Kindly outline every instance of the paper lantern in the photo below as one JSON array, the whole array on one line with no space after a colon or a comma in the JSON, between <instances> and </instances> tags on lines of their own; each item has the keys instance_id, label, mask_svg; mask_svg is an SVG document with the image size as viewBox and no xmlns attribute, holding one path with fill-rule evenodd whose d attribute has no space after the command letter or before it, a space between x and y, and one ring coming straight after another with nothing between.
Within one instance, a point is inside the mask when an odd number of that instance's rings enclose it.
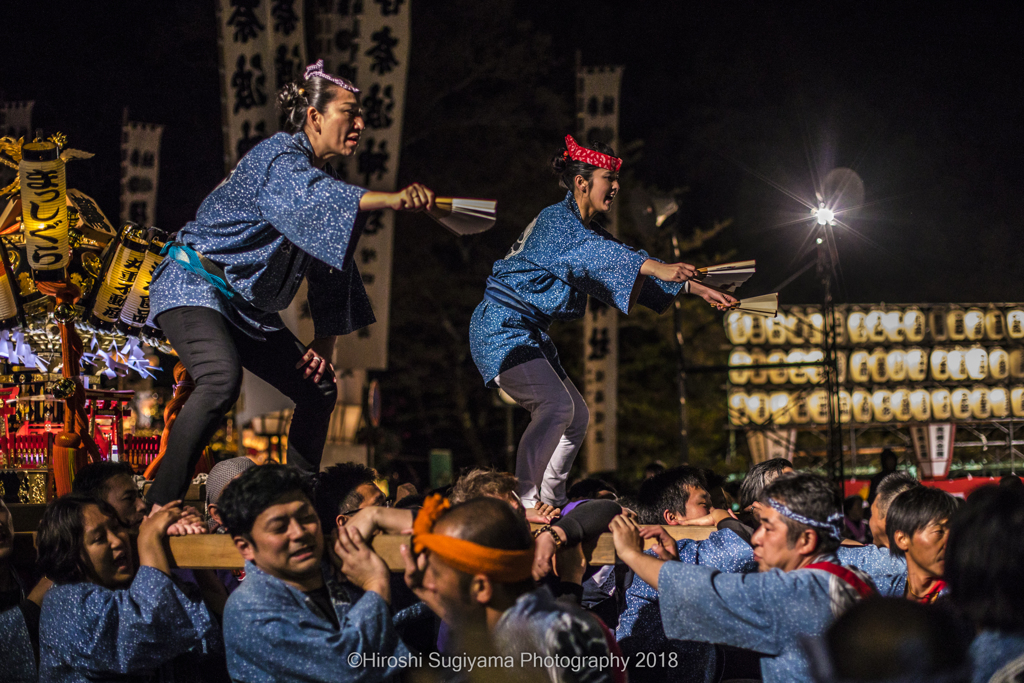
<instances>
[{"instance_id":1,"label":"paper lantern","mask_svg":"<svg viewBox=\"0 0 1024 683\"><path fill-rule=\"evenodd\" d=\"M886 356L886 371L889 381L897 382L901 382L905 380L907 376L906 354L904 350L898 348L894 348L889 351Z\"/></svg>"},{"instance_id":2,"label":"paper lantern","mask_svg":"<svg viewBox=\"0 0 1024 683\"><path fill-rule=\"evenodd\" d=\"M769 381L773 384L785 384L788 380L788 370L785 368L771 369L768 372ZM779 350L772 350L767 357L767 363L770 365L783 364L787 362L787 355L785 351Z\"/></svg>"},{"instance_id":3,"label":"paper lantern","mask_svg":"<svg viewBox=\"0 0 1024 683\"><path fill-rule=\"evenodd\" d=\"M869 369L872 381L876 383L886 382L888 378L887 371L887 363L886 365L887 355L885 349L878 347L872 351L870 356Z\"/></svg>"},{"instance_id":4,"label":"paper lantern","mask_svg":"<svg viewBox=\"0 0 1024 683\"><path fill-rule=\"evenodd\" d=\"M986 349L979 345L973 345L964 355L966 368L968 377L973 380L984 380L988 374L988 353Z\"/></svg>"},{"instance_id":5,"label":"paper lantern","mask_svg":"<svg viewBox=\"0 0 1024 683\"><path fill-rule=\"evenodd\" d=\"M750 382L759 385L767 383L768 379L768 374L767 369L751 369ZM766 355L765 351L759 348L755 348L750 351L751 364L755 366L762 366L766 365Z\"/></svg>"},{"instance_id":6,"label":"paper lantern","mask_svg":"<svg viewBox=\"0 0 1024 683\"><path fill-rule=\"evenodd\" d=\"M949 339L956 341L964 340L966 337L966 331L965 314L963 310L958 307L953 307L948 310L946 314L946 326Z\"/></svg>"},{"instance_id":7,"label":"paper lantern","mask_svg":"<svg viewBox=\"0 0 1024 683\"><path fill-rule=\"evenodd\" d=\"M852 403L851 394L845 390L841 390L838 392L839 400L839 419L842 424L847 424L851 422L852 414Z\"/></svg>"},{"instance_id":8,"label":"paper lantern","mask_svg":"<svg viewBox=\"0 0 1024 683\"><path fill-rule=\"evenodd\" d=\"M788 367L789 381L794 384L805 384L808 380L807 367ZM787 363L801 363L806 361L804 350L800 349L795 349L790 351L787 357Z\"/></svg>"},{"instance_id":9,"label":"paper lantern","mask_svg":"<svg viewBox=\"0 0 1024 683\"><path fill-rule=\"evenodd\" d=\"M747 395L746 405L747 411L747 415L751 423L758 425L762 425L767 424L771 416L768 394L763 392L755 392Z\"/></svg>"},{"instance_id":10,"label":"paper lantern","mask_svg":"<svg viewBox=\"0 0 1024 683\"><path fill-rule=\"evenodd\" d=\"M958 387L950 392L951 402L952 418L960 420L971 419L971 391L962 387Z\"/></svg>"},{"instance_id":11,"label":"paper lantern","mask_svg":"<svg viewBox=\"0 0 1024 683\"><path fill-rule=\"evenodd\" d=\"M933 341L945 341L949 338L948 333L946 312L938 307L929 311L928 316L929 327Z\"/></svg>"},{"instance_id":12,"label":"paper lantern","mask_svg":"<svg viewBox=\"0 0 1024 683\"><path fill-rule=\"evenodd\" d=\"M729 420L732 425L746 425L749 421L747 416L746 407L747 395L742 392L735 392L730 394L728 403L729 409Z\"/></svg>"},{"instance_id":13,"label":"paper lantern","mask_svg":"<svg viewBox=\"0 0 1024 683\"><path fill-rule=\"evenodd\" d=\"M164 245L163 240L155 239L150 243L143 263L122 311L120 316L121 322L132 328L141 328L147 324L150 312L149 297L149 291L153 273L164 257L160 255Z\"/></svg>"},{"instance_id":14,"label":"paper lantern","mask_svg":"<svg viewBox=\"0 0 1024 683\"><path fill-rule=\"evenodd\" d=\"M884 311L879 308L871 308L868 313L865 320L870 341L877 343L886 341L887 337L884 322Z\"/></svg>"},{"instance_id":15,"label":"paper lantern","mask_svg":"<svg viewBox=\"0 0 1024 683\"><path fill-rule=\"evenodd\" d=\"M965 337L969 340L976 341L982 339L985 334L985 314L980 308L970 308L964 314Z\"/></svg>"},{"instance_id":16,"label":"paper lantern","mask_svg":"<svg viewBox=\"0 0 1024 683\"><path fill-rule=\"evenodd\" d=\"M750 330L751 330L749 343L754 344L764 344L766 340L765 318L762 316L756 316L748 314L744 314L750 318Z\"/></svg>"},{"instance_id":17,"label":"paper lantern","mask_svg":"<svg viewBox=\"0 0 1024 683\"><path fill-rule=\"evenodd\" d=\"M817 424L827 424L829 416L828 395L825 390L817 390L810 393L807 399L807 406L811 421Z\"/></svg>"},{"instance_id":18,"label":"paper lantern","mask_svg":"<svg viewBox=\"0 0 1024 683\"><path fill-rule=\"evenodd\" d=\"M25 143L22 147L22 158L19 164L19 177L21 186L22 224L25 236L27 259L37 281L63 282L66 278L66 269L70 260L70 250L68 242L68 208L66 186L65 162L60 159L58 146L50 141Z\"/></svg>"},{"instance_id":19,"label":"paper lantern","mask_svg":"<svg viewBox=\"0 0 1024 683\"><path fill-rule=\"evenodd\" d=\"M938 381L947 381L950 377L948 365L948 350L941 347L935 347L930 354L930 363L932 379Z\"/></svg>"},{"instance_id":20,"label":"paper lantern","mask_svg":"<svg viewBox=\"0 0 1024 683\"><path fill-rule=\"evenodd\" d=\"M808 382L814 384L819 384L823 382L825 377L825 370L824 366L818 366L814 367L807 367L806 370ZM824 352L820 349L810 349L804 352L804 362L816 362L820 363L824 361Z\"/></svg>"},{"instance_id":21,"label":"paper lantern","mask_svg":"<svg viewBox=\"0 0 1024 683\"><path fill-rule=\"evenodd\" d=\"M1024 386L1014 386L1010 392L1011 409L1013 417L1024 417Z\"/></svg>"},{"instance_id":22,"label":"paper lantern","mask_svg":"<svg viewBox=\"0 0 1024 683\"><path fill-rule=\"evenodd\" d=\"M805 313L807 335L807 340L809 344L819 345L824 343L824 337L825 323L823 314L818 309L806 308Z\"/></svg>"},{"instance_id":23,"label":"paper lantern","mask_svg":"<svg viewBox=\"0 0 1024 683\"><path fill-rule=\"evenodd\" d=\"M1005 325L1003 315L1001 311L993 306L990 306L985 313L985 332L988 339L995 340L1001 340L1005 335Z\"/></svg>"},{"instance_id":24,"label":"paper lantern","mask_svg":"<svg viewBox=\"0 0 1024 683\"><path fill-rule=\"evenodd\" d=\"M1011 412L1011 403L1010 392L1004 387L999 386L991 388L988 399L991 409L991 415L995 418L1004 418L1009 416Z\"/></svg>"},{"instance_id":25,"label":"paper lantern","mask_svg":"<svg viewBox=\"0 0 1024 683\"><path fill-rule=\"evenodd\" d=\"M847 351L837 351L836 355L837 379L839 384L845 384L847 380L848 366L849 368Z\"/></svg>"},{"instance_id":26,"label":"paper lantern","mask_svg":"<svg viewBox=\"0 0 1024 683\"><path fill-rule=\"evenodd\" d=\"M911 421L912 417L911 404L910 396L911 392L909 388L905 387L900 387L892 392L891 399L891 407L895 421L903 423Z\"/></svg>"},{"instance_id":27,"label":"paper lantern","mask_svg":"<svg viewBox=\"0 0 1024 683\"><path fill-rule=\"evenodd\" d=\"M982 420L990 418L992 414L990 400L990 392L989 388L983 385L977 385L971 389L970 405L971 413L974 418Z\"/></svg>"},{"instance_id":28,"label":"paper lantern","mask_svg":"<svg viewBox=\"0 0 1024 683\"><path fill-rule=\"evenodd\" d=\"M968 371L966 359L966 350L962 347L954 347L947 355L947 365L949 372L949 379L953 381L965 381L968 377Z\"/></svg>"},{"instance_id":29,"label":"paper lantern","mask_svg":"<svg viewBox=\"0 0 1024 683\"><path fill-rule=\"evenodd\" d=\"M905 333L903 325L902 315L899 310L888 310L883 313L882 318L882 325L885 331L886 339L891 342L899 343L905 341Z\"/></svg>"},{"instance_id":30,"label":"paper lantern","mask_svg":"<svg viewBox=\"0 0 1024 683\"><path fill-rule=\"evenodd\" d=\"M129 223L122 228L121 238L109 266L97 291L90 320L96 326L109 329L119 320L120 315L145 260L148 245L144 238L144 230L137 225Z\"/></svg>"},{"instance_id":31,"label":"paper lantern","mask_svg":"<svg viewBox=\"0 0 1024 683\"><path fill-rule=\"evenodd\" d=\"M862 383L867 383L870 379L870 354L865 350L859 349L852 352L850 358L849 374L853 382Z\"/></svg>"},{"instance_id":32,"label":"paper lantern","mask_svg":"<svg viewBox=\"0 0 1024 683\"><path fill-rule=\"evenodd\" d=\"M912 418L916 421L921 422L925 422L929 420L931 415L931 396L929 391L924 389L914 389L910 395L910 410Z\"/></svg>"},{"instance_id":33,"label":"paper lantern","mask_svg":"<svg viewBox=\"0 0 1024 683\"><path fill-rule=\"evenodd\" d=\"M929 355L925 350L919 347L912 347L907 349L905 355L908 379L917 382L923 381L927 378Z\"/></svg>"},{"instance_id":34,"label":"paper lantern","mask_svg":"<svg viewBox=\"0 0 1024 683\"><path fill-rule=\"evenodd\" d=\"M745 348L739 347L730 352L729 363L730 367L747 366L752 365L752 358ZM748 383L752 372L748 369L729 370L729 380L732 384L739 385L743 385Z\"/></svg>"},{"instance_id":35,"label":"paper lantern","mask_svg":"<svg viewBox=\"0 0 1024 683\"><path fill-rule=\"evenodd\" d=\"M858 309L855 309L849 313L847 320L847 336L851 344L862 344L867 342L869 338L868 330L866 322L866 316L864 312Z\"/></svg>"},{"instance_id":36,"label":"paper lantern","mask_svg":"<svg viewBox=\"0 0 1024 683\"><path fill-rule=\"evenodd\" d=\"M787 339L789 344L801 344L805 343L805 326L803 322L803 309L794 306L785 317L787 330Z\"/></svg>"},{"instance_id":37,"label":"paper lantern","mask_svg":"<svg viewBox=\"0 0 1024 683\"><path fill-rule=\"evenodd\" d=\"M892 396L890 391L882 389L874 391L871 396L872 410L875 422L890 422L893 418L893 414L891 402Z\"/></svg>"},{"instance_id":38,"label":"paper lantern","mask_svg":"<svg viewBox=\"0 0 1024 683\"><path fill-rule=\"evenodd\" d=\"M922 311L916 307L909 307L904 312L902 318L902 325L905 339L909 342L914 343L919 343L924 340L925 332L925 317Z\"/></svg>"},{"instance_id":39,"label":"paper lantern","mask_svg":"<svg viewBox=\"0 0 1024 683\"><path fill-rule=\"evenodd\" d=\"M751 317L738 311L733 310L728 313L726 317L726 333L729 340L732 344L745 344L749 342L751 331Z\"/></svg>"},{"instance_id":40,"label":"paper lantern","mask_svg":"<svg viewBox=\"0 0 1024 683\"><path fill-rule=\"evenodd\" d=\"M769 401L772 418L773 423L780 425L790 424L792 417L791 395L787 392L772 392L769 396Z\"/></svg>"},{"instance_id":41,"label":"paper lantern","mask_svg":"<svg viewBox=\"0 0 1024 683\"><path fill-rule=\"evenodd\" d=\"M844 316L840 312L836 311L833 317L833 321L835 333L836 343L842 345L847 344L847 334L845 320Z\"/></svg>"},{"instance_id":42,"label":"paper lantern","mask_svg":"<svg viewBox=\"0 0 1024 683\"><path fill-rule=\"evenodd\" d=\"M767 343L775 345L785 344L787 340L785 317L782 315L764 319L766 339Z\"/></svg>"},{"instance_id":43,"label":"paper lantern","mask_svg":"<svg viewBox=\"0 0 1024 683\"><path fill-rule=\"evenodd\" d=\"M790 407L791 405L791 421L796 424L807 424L810 420L810 416L805 398L801 394L797 393L791 396Z\"/></svg>"},{"instance_id":44,"label":"paper lantern","mask_svg":"<svg viewBox=\"0 0 1024 683\"><path fill-rule=\"evenodd\" d=\"M1015 349L1009 353L1009 376L1016 379L1024 378L1024 350L1020 349Z\"/></svg>"},{"instance_id":45,"label":"paper lantern","mask_svg":"<svg viewBox=\"0 0 1024 683\"><path fill-rule=\"evenodd\" d=\"M931 406L932 418L937 421L941 421L950 420L952 413L952 403L950 391L942 387L931 391Z\"/></svg>"},{"instance_id":46,"label":"paper lantern","mask_svg":"<svg viewBox=\"0 0 1024 683\"><path fill-rule=\"evenodd\" d=\"M1024 339L1024 309L1011 309L1006 315L1006 333L1012 339Z\"/></svg>"},{"instance_id":47,"label":"paper lantern","mask_svg":"<svg viewBox=\"0 0 1024 683\"><path fill-rule=\"evenodd\" d=\"M853 391L852 396L852 413L853 421L857 423L866 424L873 421L873 412L872 407L871 394L864 390L858 389Z\"/></svg>"}]
</instances>

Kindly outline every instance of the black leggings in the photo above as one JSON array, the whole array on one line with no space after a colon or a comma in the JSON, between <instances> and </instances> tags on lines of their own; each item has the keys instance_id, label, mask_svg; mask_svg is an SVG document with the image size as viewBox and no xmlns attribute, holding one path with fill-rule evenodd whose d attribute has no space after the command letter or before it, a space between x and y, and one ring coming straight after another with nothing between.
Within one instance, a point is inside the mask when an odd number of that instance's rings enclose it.
<instances>
[{"instance_id":1,"label":"black leggings","mask_svg":"<svg viewBox=\"0 0 1024 683\"><path fill-rule=\"evenodd\" d=\"M234 326L220 312L204 307L179 307L162 313L157 320L197 386L181 410L169 436L168 448L147 498L150 502L162 505L184 496L199 458L227 412L239 397L243 367L279 390L295 404L288 440L288 463L310 472L318 471L337 394L335 376L326 372L319 383L303 376L305 368L295 369L307 348L287 329L265 334L265 341L255 340Z\"/></svg>"}]
</instances>

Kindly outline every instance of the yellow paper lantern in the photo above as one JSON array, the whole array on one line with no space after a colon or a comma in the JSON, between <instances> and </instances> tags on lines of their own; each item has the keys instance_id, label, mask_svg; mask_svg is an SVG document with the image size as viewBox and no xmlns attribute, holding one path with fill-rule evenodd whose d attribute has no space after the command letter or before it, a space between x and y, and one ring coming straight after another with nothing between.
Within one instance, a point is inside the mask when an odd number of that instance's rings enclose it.
<instances>
[{"instance_id":1,"label":"yellow paper lantern","mask_svg":"<svg viewBox=\"0 0 1024 683\"><path fill-rule=\"evenodd\" d=\"M729 409L729 420L731 424L739 426L747 424L749 420L746 407L747 403L747 395L742 392L735 392L730 394L728 403Z\"/></svg>"},{"instance_id":2,"label":"yellow paper lantern","mask_svg":"<svg viewBox=\"0 0 1024 683\"><path fill-rule=\"evenodd\" d=\"M768 379L768 374L767 369L751 369L750 383L760 385L767 383ZM764 366L767 362L766 354L764 350L759 348L755 348L750 351L750 356L752 365L757 366Z\"/></svg>"},{"instance_id":3,"label":"yellow paper lantern","mask_svg":"<svg viewBox=\"0 0 1024 683\"><path fill-rule=\"evenodd\" d=\"M141 328L146 325L150 315L149 291L153 273L164 257L159 254L165 244L161 241L155 240L149 245L145 258L120 315L121 322L133 328Z\"/></svg>"},{"instance_id":4,"label":"yellow paper lantern","mask_svg":"<svg viewBox=\"0 0 1024 683\"><path fill-rule=\"evenodd\" d=\"M950 392L952 415L954 419L963 420L971 419L971 391L963 387L959 387Z\"/></svg>"},{"instance_id":5,"label":"yellow paper lantern","mask_svg":"<svg viewBox=\"0 0 1024 683\"><path fill-rule=\"evenodd\" d=\"M791 419L794 424L807 424L810 420L810 416L807 405L807 400L800 394L796 393L791 396L790 407L791 405Z\"/></svg>"},{"instance_id":6,"label":"yellow paper lantern","mask_svg":"<svg viewBox=\"0 0 1024 683\"><path fill-rule=\"evenodd\" d=\"M823 382L825 377L825 371L823 366L806 367L808 383L818 384ZM809 349L804 352L804 362L824 362L824 352L820 349Z\"/></svg>"},{"instance_id":7,"label":"yellow paper lantern","mask_svg":"<svg viewBox=\"0 0 1024 683\"><path fill-rule=\"evenodd\" d=\"M892 392L882 389L873 392L871 397L872 401L872 410L874 418L876 422L890 422L893 418L893 414L891 401L892 399Z\"/></svg>"},{"instance_id":8,"label":"yellow paper lantern","mask_svg":"<svg viewBox=\"0 0 1024 683\"><path fill-rule=\"evenodd\" d=\"M866 316L864 312L858 309L854 309L849 314L847 318L847 335L851 344L862 344L867 342L869 338L868 328L866 322Z\"/></svg>"},{"instance_id":9,"label":"yellow paper lantern","mask_svg":"<svg viewBox=\"0 0 1024 683\"><path fill-rule=\"evenodd\" d=\"M785 316L775 316L764 320L766 340L768 344L778 345L786 343L787 339Z\"/></svg>"},{"instance_id":10,"label":"yellow paper lantern","mask_svg":"<svg viewBox=\"0 0 1024 683\"><path fill-rule=\"evenodd\" d=\"M773 384L785 384L788 380L788 370L785 368L773 369L768 371L769 381ZM779 350L772 350L767 357L767 363L770 365L783 364L787 362L787 355L785 351Z\"/></svg>"},{"instance_id":11,"label":"yellow paper lantern","mask_svg":"<svg viewBox=\"0 0 1024 683\"><path fill-rule=\"evenodd\" d=\"M902 313L898 310L888 310L883 313L882 318L882 325L885 331L886 339L891 342L899 343L905 341L905 331L903 325Z\"/></svg>"},{"instance_id":12,"label":"yellow paper lantern","mask_svg":"<svg viewBox=\"0 0 1024 683\"><path fill-rule=\"evenodd\" d=\"M933 419L937 421L942 421L949 420L952 415L952 400L950 391L944 388L939 388L931 391L931 410Z\"/></svg>"},{"instance_id":13,"label":"yellow paper lantern","mask_svg":"<svg viewBox=\"0 0 1024 683\"><path fill-rule=\"evenodd\" d=\"M1011 409L1014 417L1024 417L1024 386L1015 386L1010 390Z\"/></svg>"},{"instance_id":14,"label":"yellow paper lantern","mask_svg":"<svg viewBox=\"0 0 1024 683\"><path fill-rule=\"evenodd\" d=\"M947 354L947 362L949 373L949 378L954 381L965 381L968 377L968 371L966 359L966 350L961 347L955 347Z\"/></svg>"},{"instance_id":15,"label":"yellow paper lantern","mask_svg":"<svg viewBox=\"0 0 1024 683\"><path fill-rule=\"evenodd\" d=\"M992 388L989 392L989 402L991 409L991 416L997 418L1004 418L1009 416L1011 412L1011 404L1010 393L1004 386L998 386Z\"/></svg>"},{"instance_id":16,"label":"yellow paper lantern","mask_svg":"<svg viewBox=\"0 0 1024 683\"><path fill-rule=\"evenodd\" d=\"M904 312L902 318L902 325L904 332L905 339L909 342L914 343L919 343L924 340L925 332L925 324L926 320L922 311L916 307L909 307Z\"/></svg>"},{"instance_id":17,"label":"yellow paper lantern","mask_svg":"<svg viewBox=\"0 0 1024 683\"><path fill-rule=\"evenodd\" d=\"M851 394L845 390L841 390L838 392L839 400L839 419L842 424L847 424L851 422L852 416L852 401Z\"/></svg>"},{"instance_id":18,"label":"yellow paper lantern","mask_svg":"<svg viewBox=\"0 0 1024 683\"><path fill-rule=\"evenodd\" d=\"M836 354L837 376L838 382L840 384L846 384L849 365L847 352L843 351L838 351Z\"/></svg>"},{"instance_id":19,"label":"yellow paper lantern","mask_svg":"<svg viewBox=\"0 0 1024 683\"><path fill-rule=\"evenodd\" d=\"M993 306L990 306L985 313L985 332L988 339L995 340L1001 340L1005 335L1005 325L1003 315L1001 311Z\"/></svg>"},{"instance_id":20,"label":"yellow paper lantern","mask_svg":"<svg viewBox=\"0 0 1024 683\"><path fill-rule=\"evenodd\" d=\"M989 388L983 385L976 385L971 391L970 406L972 416L976 419L987 419L991 417L990 391Z\"/></svg>"},{"instance_id":21,"label":"yellow paper lantern","mask_svg":"<svg viewBox=\"0 0 1024 683\"><path fill-rule=\"evenodd\" d=\"M907 376L906 354L904 350L899 348L894 348L889 351L886 356L886 371L889 381L897 382L901 382L905 380Z\"/></svg>"},{"instance_id":22,"label":"yellow paper lantern","mask_svg":"<svg viewBox=\"0 0 1024 683\"><path fill-rule=\"evenodd\" d=\"M872 402L870 393L861 389L856 389L852 394L852 413L853 419L856 423L865 424L872 422L873 418Z\"/></svg>"},{"instance_id":23,"label":"yellow paper lantern","mask_svg":"<svg viewBox=\"0 0 1024 683\"><path fill-rule=\"evenodd\" d=\"M850 358L849 374L853 382L860 383L867 383L870 379L870 354L865 350L859 349L852 352Z\"/></svg>"},{"instance_id":24,"label":"yellow paper lantern","mask_svg":"<svg viewBox=\"0 0 1024 683\"><path fill-rule=\"evenodd\" d=\"M789 381L794 384L805 384L808 380L807 367L788 367ZM805 352L801 349L793 349L787 356L787 363L800 363L805 362Z\"/></svg>"},{"instance_id":25,"label":"yellow paper lantern","mask_svg":"<svg viewBox=\"0 0 1024 683\"><path fill-rule=\"evenodd\" d=\"M947 381L950 377L948 361L948 350L941 347L935 347L930 354L930 363L932 379L938 381Z\"/></svg>"},{"instance_id":26,"label":"yellow paper lantern","mask_svg":"<svg viewBox=\"0 0 1024 683\"><path fill-rule=\"evenodd\" d=\"M949 338L948 333L946 311L940 308L936 308L929 311L928 316L928 326L931 333L932 340L938 342L945 341Z\"/></svg>"},{"instance_id":27,"label":"yellow paper lantern","mask_svg":"<svg viewBox=\"0 0 1024 683\"><path fill-rule=\"evenodd\" d=\"M1009 353L1009 369L1010 377L1017 379L1024 378L1024 350L1020 349L1015 349Z\"/></svg>"},{"instance_id":28,"label":"yellow paper lantern","mask_svg":"<svg viewBox=\"0 0 1024 683\"><path fill-rule=\"evenodd\" d=\"M956 341L964 340L967 334L965 318L965 313L960 307L951 307L946 314L946 326L949 339Z\"/></svg>"},{"instance_id":29,"label":"yellow paper lantern","mask_svg":"<svg viewBox=\"0 0 1024 683\"><path fill-rule=\"evenodd\" d=\"M751 331L749 343L754 344L764 344L766 340L765 318L762 316L757 316L746 314L750 319L750 327Z\"/></svg>"},{"instance_id":30,"label":"yellow paper lantern","mask_svg":"<svg viewBox=\"0 0 1024 683\"><path fill-rule=\"evenodd\" d=\"M869 364L869 369L872 381L876 383L886 382L888 378L887 369L887 354L884 348L878 347L872 351Z\"/></svg>"},{"instance_id":31,"label":"yellow paper lantern","mask_svg":"<svg viewBox=\"0 0 1024 683\"><path fill-rule=\"evenodd\" d=\"M833 318L834 324L836 343L842 345L847 343L847 331L844 317L840 312L836 311Z\"/></svg>"},{"instance_id":32,"label":"yellow paper lantern","mask_svg":"<svg viewBox=\"0 0 1024 683\"><path fill-rule=\"evenodd\" d=\"M886 341L887 337L884 322L884 311L879 308L870 308L865 320L868 331L868 336L871 341L877 343Z\"/></svg>"},{"instance_id":33,"label":"yellow paper lantern","mask_svg":"<svg viewBox=\"0 0 1024 683\"><path fill-rule=\"evenodd\" d=\"M909 388L905 387L900 387L892 392L891 401L891 406L894 419L898 422L904 423L909 422L912 418L911 403L911 392Z\"/></svg>"},{"instance_id":34,"label":"yellow paper lantern","mask_svg":"<svg viewBox=\"0 0 1024 683\"><path fill-rule=\"evenodd\" d=\"M746 403L747 411L747 415L751 423L758 425L762 425L767 424L771 416L768 394L764 392L756 392L748 394Z\"/></svg>"},{"instance_id":35,"label":"yellow paper lantern","mask_svg":"<svg viewBox=\"0 0 1024 683\"><path fill-rule=\"evenodd\" d=\"M803 312L802 308L796 307L791 307L789 313L785 316L787 331L787 339L789 344L802 344L806 342L805 331L805 326L803 322Z\"/></svg>"},{"instance_id":36,"label":"yellow paper lantern","mask_svg":"<svg viewBox=\"0 0 1024 683\"><path fill-rule=\"evenodd\" d=\"M964 314L965 337L969 340L976 341L984 338L985 332L985 314L980 308L970 308Z\"/></svg>"},{"instance_id":37,"label":"yellow paper lantern","mask_svg":"<svg viewBox=\"0 0 1024 683\"><path fill-rule=\"evenodd\" d=\"M58 146L50 141L25 143L22 147L22 158L19 164L19 177L21 186L22 224L25 235L27 260L37 281L63 282L66 278L66 268L70 260L70 250L68 242L68 213L65 164L60 158Z\"/></svg>"},{"instance_id":38,"label":"yellow paper lantern","mask_svg":"<svg viewBox=\"0 0 1024 683\"><path fill-rule=\"evenodd\" d=\"M737 347L731 353L729 357L729 363L730 367L736 367L741 369L729 370L729 380L732 384L739 385L743 385L749 383L751 372L749 369L742 369L742 366L747 366L751 365L752 359L750 355L744 347Z\"/></svg>"},{"instance_id":39,"label":"yellow paper lantern","mask_svg":"<svg viewBox=\"0 0 1024 683\"><path fill-rule=\"evenodd\" d=\"M979 345L975 345L966 351L964 356L968 377L973 380L984 380L988 374L988 353L986 349Z\"/></svg>"},{"instance_id":40,"label":"yellow paper lantern","mask_svg":"<svg viewBox=\"0 0 1024 683\"><path fill-rule=\"evenodd\" d=\"M816 345L824 344L824 316L818 309L807 308L805 311L805 316L808 343Z\"/></svg>"},{"instance_id":41,"label":"yellow paper lantern","mask_svg":"<svg viewBox=\"0 0 1024 683\"><path fill-rule=\"evenodd\" d=\"M788 424L792 421L793 406L790 405L791 395L787 392L772 392L769 396L769 401L772 418L773 423L780 425Z\"/></svg>"},{"instance_id":42,"label":"yellow paper lantern","mask_svg":"<svg viewBox=\"0 0 1024 683\"><path fill-rule=\"evenodd\" d=\"M828 395L825 390L817 390L810 393L807 399L807 405L811 421L817 424L827 424L829 416Z\"/></svg>"},{"instance_id":43,"label":"yellow paper lantern","mask_svg":"<svg viewBox=\"0 0 1024 683\"><path fill-rule=\"evenodd\" d=\"M728 313L725 320L726 333L730 343L739 345L748 343L750 339L750 317L739 311L733 310Z\"/></svg>"},{"instance_id":44,"label":"yellow paper lantern","mask_svg":"<svg viewBox=\"0 0 1024 683\"><path fill-rule=\"evenodd\" d=\"M109 267L104 275L102 283L98 287L92 309L91 322L100 328L111 328L118 322L121 313L145 260L148 246L144 238L144 230L135 224L126 224L122 229L120 242L115 251Z\"/></svg>"},{"instance_id":45,"label":"yellow paper lantern","mask_svg":"<svg viewBox=\"0 0 1024 683\"><path fill-rule=\"evenodd\" d=\"M912 418L916 421L925 422L929 420L931 415L931 397L930 392L924 389L914 389L910 395L910 410Z\"/></svg>"},{"instance_id":46,"label":"yellow paper lantern","mask_svg":"<svg viewBox=\"0 0 1024 683\"><path fill-rule=\"evenodd\" d=\"M927 351L919 347L912 347L906 350L906 356L907 376L909 380L917 382L924 381L927 377L929 360Z\"/></svg>"},{"instance_id":47,"label":"yellow paper lantern","mask_svg":"<svg viewBox=\"0 0 1024 683\"><path fill-rule=\"evenodd\" d=\"M1006 316L1006 333L1012 339L1024 339L1024 309L1017 308L1009 311Z\"/></svg>"}]
</instances>

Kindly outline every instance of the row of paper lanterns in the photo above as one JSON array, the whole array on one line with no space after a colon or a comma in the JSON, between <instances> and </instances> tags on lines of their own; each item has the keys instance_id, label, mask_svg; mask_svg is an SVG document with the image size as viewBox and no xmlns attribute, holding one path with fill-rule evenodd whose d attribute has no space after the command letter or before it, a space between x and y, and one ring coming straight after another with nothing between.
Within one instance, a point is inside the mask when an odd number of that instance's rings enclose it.
<instances>
[{"instance_id":1,"label":"row of paper lanterns","mask_svg":"<svg viewBox=\"0 0 1024 683\"><path fill-rule=\"evenodd\" d=\"M1024 305L1014 305L1005 311L992 305L984 309L977 307L962 308L957 306L931 309L927 313L916 306L897 309L876 307L865 310L854 308L846 311L836 308L836 333L838 343L854 345L876 343L921 343L929 332L933 341L972 341L1014 339L1024 339ZM798 344L823 344L824 318L820 310L813 308L788 307L772 319L732 310L724 319L727 336L731 344Z\"/></svg>"},{"instance_id":2,"label":"row of paper lanterns","mask_svg":"<svg viewBox=\"0 0 1024 683\"><path fill-rule=\"evenodd\" d=\"M1024 417L1024 386L1004 387L978 385L974 387L924 389L901 387L891 391L886 389L838 391L840 423L913 422L960 420L985 420L993 418ZM828 424L828 394L823 388L809 393L780 391L772 392L734 392L729 395L729 418L732 425L801 424Z\"/></svg>"},{"instance_id":3,"label":"row of paper lanterns","mask_svg":"<svg viewBox=\"0 0 1024 683\"><path fill-rule=\"evenodd\" d=\"M861 349L837 352L838 382L868 383L937 381L948 382L1024 379L1024 349L1016 348L1009 351L1000 347L969 346L937 347L930 349L918 347ZM735 347L729 355L729 381L735 385L756 384L815 384L823 381L823 367L802 367L749 369L744 366L780 365L788 363L823 362L824 355L821 349L766 350L758 348Z\"/></svg>"}]
</instances>

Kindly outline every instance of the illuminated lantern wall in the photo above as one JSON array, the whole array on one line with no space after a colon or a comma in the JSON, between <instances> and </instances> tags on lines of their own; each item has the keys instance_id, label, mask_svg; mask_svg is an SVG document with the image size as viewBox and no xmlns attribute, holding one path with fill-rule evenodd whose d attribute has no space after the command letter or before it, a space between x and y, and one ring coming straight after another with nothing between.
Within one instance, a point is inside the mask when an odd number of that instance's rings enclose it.
<instances>
[{"instance_id":1,"label":"illuminated lantern wall","mask_svg":"<svg viewBox=\"0 0 1024 683\"><path fill-rule=\"evenodd\" d=\"M49 141L25 143L22 148L22 159L19 164L19 177L21 186L22 222L27 248L27 259L37 281L64 281L66 276L65 270L70 260L68 212L66 184L65 163L60 159L57 145Z\"/></svg>"}]
</instances>

